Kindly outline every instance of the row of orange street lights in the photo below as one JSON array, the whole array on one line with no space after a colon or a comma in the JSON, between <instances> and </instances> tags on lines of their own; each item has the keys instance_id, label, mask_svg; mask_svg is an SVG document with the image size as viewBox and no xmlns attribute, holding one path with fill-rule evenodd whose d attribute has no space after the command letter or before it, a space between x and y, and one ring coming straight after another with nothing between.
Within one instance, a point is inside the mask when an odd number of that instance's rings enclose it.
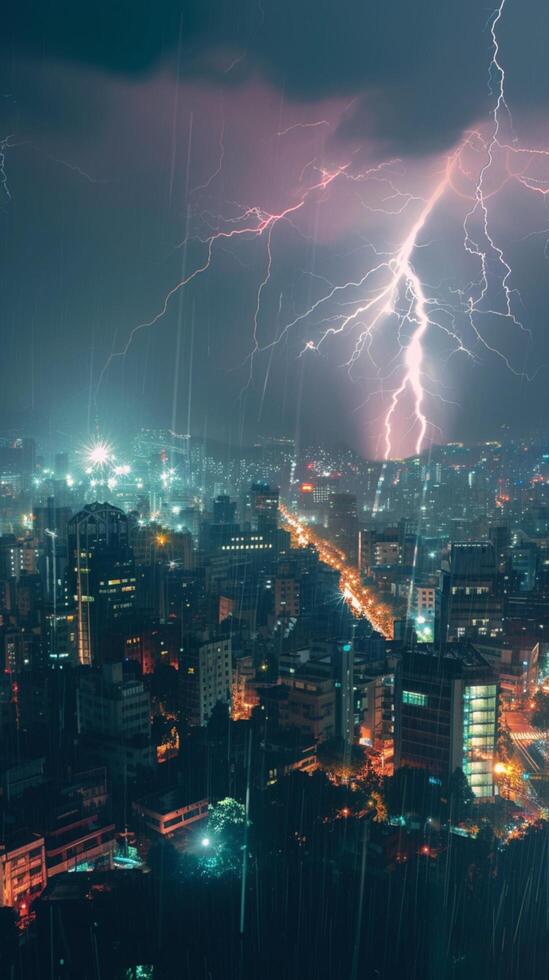
<instances>
[{"instance_id":1,"label":"row of orange street lights","mask_svg":"<svg viewBox=\"0 0 549 980\"><path fill-rule=\"evenodd\" d=\"M324 540L309 527L289 512L285 506L281 504L280 509L284 523L291 532L299 546L304 547L311 545L317 550L320 560L340 573L340 591L354 614L358 617L362 616L369 620L373 628L387 639L393 639L393 613L389 606L380 600L373 591L362 584L358 570L347 563L344 553L338 548Z\"/></svg>"}]
</instances>

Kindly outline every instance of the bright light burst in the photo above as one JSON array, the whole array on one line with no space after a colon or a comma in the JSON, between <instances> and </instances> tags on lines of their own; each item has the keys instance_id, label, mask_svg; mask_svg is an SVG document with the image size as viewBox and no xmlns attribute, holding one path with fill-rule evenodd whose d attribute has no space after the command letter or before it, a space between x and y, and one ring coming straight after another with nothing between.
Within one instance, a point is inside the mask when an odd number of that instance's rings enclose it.
<instances>
[{"instance_id":1,"label":"bright light burst","mask_svg":"<svg viewBox=\"0 0 549 980\"><path fill-rule=\"evenodd\" d=\"M82 451L87 467L93 470L104 470L113 463L114 458L112 445L104 440L98 439L93 443L85 447Z\"/></svg>"}]
</instances>

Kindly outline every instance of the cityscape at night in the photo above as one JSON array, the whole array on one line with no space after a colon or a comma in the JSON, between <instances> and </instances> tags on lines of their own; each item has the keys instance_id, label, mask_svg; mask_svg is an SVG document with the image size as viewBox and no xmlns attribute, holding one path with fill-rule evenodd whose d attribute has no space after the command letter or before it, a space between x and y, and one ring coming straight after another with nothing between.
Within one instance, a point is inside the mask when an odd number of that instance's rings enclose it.
<instances>
[{"instance_id":1,"label":"cityscape at night","mask_svg":"<svg viewBox=\"0 0 549 980\"><path fill-rule=\"evenodd\" d=\"M376 2L372 0L163 0L69 5L22 0L5 14L0 41L0 221L2 225L0 375L0 980L545 980L549 975L549 450L548 374L549 18L543 0Z\"/></svg>"}]
</instances>

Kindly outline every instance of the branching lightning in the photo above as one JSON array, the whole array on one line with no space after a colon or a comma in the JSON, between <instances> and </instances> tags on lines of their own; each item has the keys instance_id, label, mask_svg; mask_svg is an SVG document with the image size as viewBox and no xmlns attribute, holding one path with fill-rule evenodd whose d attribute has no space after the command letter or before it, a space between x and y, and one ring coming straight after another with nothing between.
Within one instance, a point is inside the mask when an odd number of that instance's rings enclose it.
<instances>
[{"instance_id":1,"label":"branching lightning","mask_svg":"<svg viewBox=\"0 0 549 980\"><path fill-rule=\"evenodd\" d=\"M5 196L10 201L12 197L9 185L6 168L6 152L10 147L10 140L12 139L11 135L0 139L0 186Z\"/></svg>"},{"instance_id":2,"label":"branching lightning","mask_svg":"<svg viewBox=\"0 0 549 980\"><path fill-rule=\"evenodd\" d=\"M400 185L407 178L401 160L389 159L360 172L354 156L329 169L313 158L302 167L297 189L292 192L290 203L275 213L258 206L240 206L235 217L221 219L208 236L188 238L205 251L202 261L168 291L158 312L132 329L123 348L109 356L99 376L98 389L113 360L125 356L139 331L156 325L166 313L172 298L211 267L216 246L241 239L265 239L266 256L253 307L249 372L243 392L252 384L256 357L281 343L295 329L310 331L299 356L319 351L331 340L344 338L345 362L350 374L365 354L373 365L379 385L378 395L384 400L380 436L385 460L395 453L395 422L413 432L415 452L420 453L428 441L430 429L437 428L428 416L427 403L441 394L432 391L427 365L426 346L431 330L441 333L451 355L459 352L475 359L478 346L501 358L513 373L520 375L508 355L488 340L482 327L486 319L502 318L521 331L526 329L517 311L520 298L512 284L512 267L492 230L490 200L511 182L546 199L549 195L549 176L530 171L536 161L549 164L549 150L519 146L512 134L510 143L504 140L505 121L513 128L505 91L505 77L497 31L503 16L506 0L501 0L489 20L491 51L488 76L492 107L487 125L467 132L434 175L422 175L433 184L428 192L417 193ZM274 231L284 222L299 231L294 221L309 203L323 204L328 191L341 184L356 193L360 207L369 215L386 215L389 220L400 219L403 225L395 244L379 247L365 239L369 263L363 274L338 284L315 275L314 280L327 288L307 308L277 325L276 339L262 343L260 336L261 307L272 277L274 262ZM463 223L463 248L467 263L476 265L476 279L461 288L448 287L445 294L425 281L418 270L417 257L431 245L426 236L431 219L443 200L466 201ZM374 344L381 334L396 342L396 353L383 370L374 355ZM274 134L280 138L297 129L331 128L327 119L292 124ZM222 130L218 168L201 188L207 188L221 171L225 150ZM4 173L0 143L0 181ZM468 324L467 337L461 324Z\"/></svg>"},{"instance_id":3,"label":"branching lightning","mask_svg":"<svg viewBox=\"0 0 549 980\"><path fill-rule=\"evenodd\" d=\"M330 123L326 120L317 120L319 121L307 122L299 122L291 125L277 132L276 136L280 137L284 136L298 129L310 129L325 126L329 127Z\"/></svg>"},{"instance_id":4,"label":"branching lightning","mask_svg":"<svg viewBox=\"0 0 549 980\"><path fill-rule=\"evenodd\" d=\"M309 198L314 192L324 190L345 170L347 164L330 171L323 171L320 180L305 190L296 203L289 205L278 213L267 212L257 206L243 208L239 217L232 222L233 227L217 231L201 241L206 253L204 261L190 273L175 284L167 294L160 310L150 320L142 322L133 328L123 349L109 356L99 376L97 387L98 390L108 369L115 358L125 357L136 335L145 328L154 326L165 314L172 298L195 279L209 269L212 261L214 245L218 242L241 238L259 238L266 234L269 241L274 227L281 222L290 220L291 216L303 208ZM259 285L258 293L260 293L266 282Z\"/></svg>"}]
</instances>

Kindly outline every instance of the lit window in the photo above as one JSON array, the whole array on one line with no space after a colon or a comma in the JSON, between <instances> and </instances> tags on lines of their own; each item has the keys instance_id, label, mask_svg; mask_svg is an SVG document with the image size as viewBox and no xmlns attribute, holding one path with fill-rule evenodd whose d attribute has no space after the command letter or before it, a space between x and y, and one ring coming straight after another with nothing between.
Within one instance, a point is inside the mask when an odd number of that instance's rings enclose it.
<instances>
[{"instance_id":1,"label":"lit window","mask_svg":"<svg viewBox=\"0 0 549 980\"><path fill-rule=\"evenodd\" d=\"M402 695L402 699L403 703L421 707L427 707L428 703L428 699L427 695L419 692L407 691L403 690Z\"/></svg>"}]
</instances>

